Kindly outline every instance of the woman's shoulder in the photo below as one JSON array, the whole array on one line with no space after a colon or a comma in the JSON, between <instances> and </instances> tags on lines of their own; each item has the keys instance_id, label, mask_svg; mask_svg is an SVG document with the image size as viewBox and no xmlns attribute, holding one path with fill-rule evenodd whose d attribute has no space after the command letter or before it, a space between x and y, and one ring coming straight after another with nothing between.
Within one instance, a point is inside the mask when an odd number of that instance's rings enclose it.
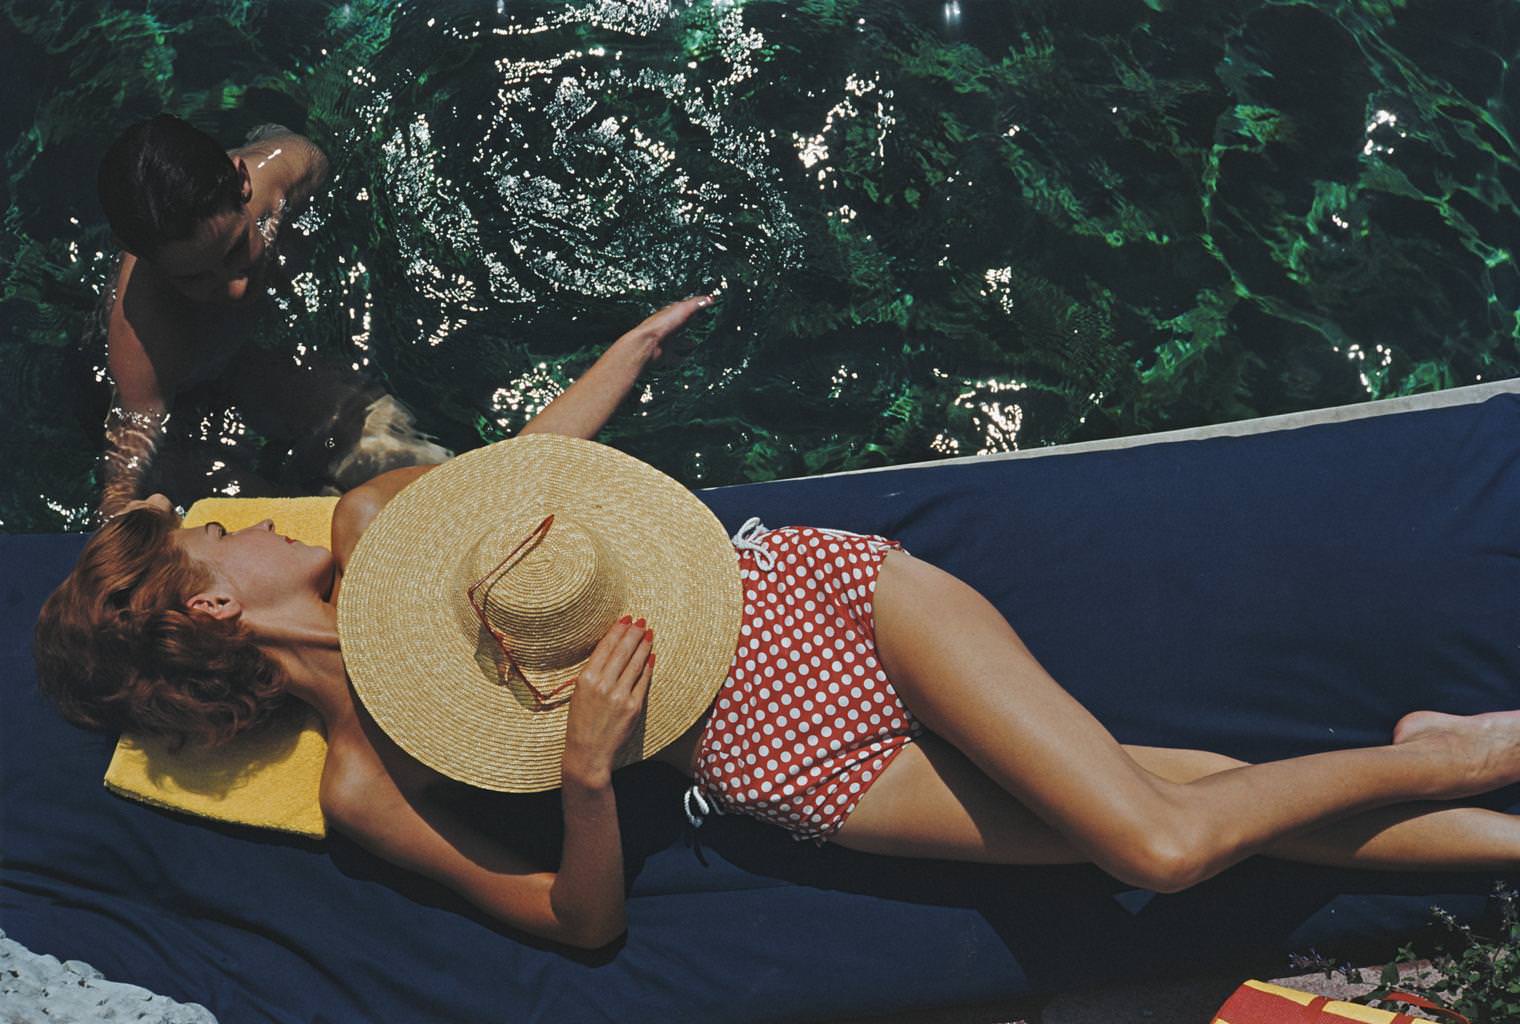
<instances>
[{"instance_id":1,"label":"woman's shoulder","mask_svg":"<svg viewBox=\"0 0 1520 1024\"><path fill-rule=\"evenodd\" d=\"M433 466L413 466L387 471L344 493L335 507L332 520L332 550L340 570L346 569L348 560L363 532L389 501L409 483L428 471Z\"/></svg>"},{"instance_id":2,"label":"woman's shoulder","mask_svg":"<svg viewBox=\"0 0 1520 1024\"><path fill-rule=\"evenodd\" d=\"M347 491L339 499L334 509L331 522L331 550L340 569L345 569L360 536L385 502L365 484Z\"/></svg>"}]
</instances>

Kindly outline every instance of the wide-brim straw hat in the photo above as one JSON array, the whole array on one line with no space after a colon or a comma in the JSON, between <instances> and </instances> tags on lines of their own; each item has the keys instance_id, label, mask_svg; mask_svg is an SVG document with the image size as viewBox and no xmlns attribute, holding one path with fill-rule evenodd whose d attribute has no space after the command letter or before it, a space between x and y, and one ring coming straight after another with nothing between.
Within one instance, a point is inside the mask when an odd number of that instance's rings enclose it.
<instances>
[{"instance_id":1,"label":"wide-brim straw hat","mask_svg":"<svg viewBox=\"0 0 1520 1024\"><path fill-rule=\"evenodd\" d=\"M559 787L566 725L575 678L604 634L625 614L648 619L657 655L644 715L615 761L618 766L650 756L689 729L709 707L731 666L744 602L737 556L721 524L706 506L677 481L639 460L592 441L534 433L473 450L429 471L400 491L368 526L349 561L338 603L338 626L345 665L363 705L392 740L417 760L453 779L493 791L532 792Z\"/></svg>"}]
</instances>

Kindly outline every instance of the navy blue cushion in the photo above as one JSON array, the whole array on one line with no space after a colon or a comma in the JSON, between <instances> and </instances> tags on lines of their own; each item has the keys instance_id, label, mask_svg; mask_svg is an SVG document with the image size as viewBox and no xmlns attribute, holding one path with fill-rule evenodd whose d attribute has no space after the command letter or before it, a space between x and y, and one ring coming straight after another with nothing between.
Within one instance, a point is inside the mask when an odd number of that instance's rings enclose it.
<instances>
[{"instance_id":1,"label":"navy blue cushion","mask_svg":"<svg viewBox=\"0 0 1520 1024\"><path fill-rule=\"evenodd\" d=\"M226 1020L314 1021L457 1019L669 1021L805 1019L999 999L1131 977L1180 972L1313 947L1349 955L1379 953L1424 925L1432 902L1470 919L1481 911L1492 876L1344 872L1256 859L1180 895L1134 894L1091 867L1009 868L901 861L794 843L782 832L743 819L715 818L694 839L679 810L680 777L660 764L635 766L618 779L631 889L628 938L603 954L570 954L489 923L446 892L391 868L338 837L325 845L207 824L109 796L100 783L114 739L68 727L37 698L28 642L38 606L78 555L80 536L0 536L5 568L0 766L4 829L0 928L34 950L89 961L111 977L207 1005ZM1386 741L1399 715L1422 706L1463 713L1520 707L1520 651L1513 624L1520 597L1520 397L1505 395L1474 405L1267 433L1093 453L889 471L720 489L701 494L732 531L747 517L895 535L914 553L963 577L997 604L1042 663L1124 741L1209 748L1255 760ZM552 858L558 833L556 798L457 795L506 839ZM1514 788L1481 802L1520 812Z\"/></svg>"}]
</instances>

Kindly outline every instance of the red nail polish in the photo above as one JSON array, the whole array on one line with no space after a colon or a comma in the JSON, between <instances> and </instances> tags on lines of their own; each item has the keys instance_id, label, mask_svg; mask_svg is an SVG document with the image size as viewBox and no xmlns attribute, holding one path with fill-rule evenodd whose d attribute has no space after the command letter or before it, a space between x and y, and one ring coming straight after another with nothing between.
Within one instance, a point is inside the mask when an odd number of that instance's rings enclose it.
<instances>
[{"instance_id":1,"label":"red nail polish","mask_svg":"<svg viewBox=\"0 0 1520 1024\"><path fill-rule=\"evenodd\" d=\"M619 621L620 624L629 624L631 621L631 615L624 615Z\"/></svg>"},{"instance_id":2,"label":"red nail polish","mask_svg":"<svg viewBox=\"0 0 1520 1024\"><path fill-rule=\"evenodd\" d=\"M651 642L653 637L654 633L652 628L645 630L645 639Z\"/></svg>"},{"instance_id":3,"label":"red nail polish","mask_svg":"<svg viewBox=\"0 0 1520 1024\"><path fill-rule=\"evenodd\" d=\"M646 624L646 620L642 616L633 623L636 627L640 628L644 628Z\"/></svg>"},{"instance_id":4,"label":"red nail polish","mask_svg":"<svg viewBox=\"0 0 1520 1024\"><path fill-rule=\"evenodd\" d=\"M655 653L651 651L647 659L647 663L651 668L655 661Z\"/></svg>"}]
</instances>

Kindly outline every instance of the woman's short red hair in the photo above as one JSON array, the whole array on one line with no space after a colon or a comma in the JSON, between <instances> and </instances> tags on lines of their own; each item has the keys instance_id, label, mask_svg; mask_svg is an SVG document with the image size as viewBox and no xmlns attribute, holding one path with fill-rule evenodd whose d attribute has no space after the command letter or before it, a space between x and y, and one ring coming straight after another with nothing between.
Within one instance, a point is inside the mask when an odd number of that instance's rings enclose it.
<instances>
[{"instance_id":1,"label":"woman's short red hair","mask_svg":"<svg viewBox=\"0 0 1520 1024\"><path fill-rule=\"evenodd\" d=\"M89 727L166 736L180 743L219 744L280 714L290 703L282 669L260 649L246 626L237 620L221 620L188 610L187 600L214 582L210 570L190 558L172 539L180 523L174 514L144 506L112 519L87 542L73 571L45 602L35 631L34 651L41 688L71 722Z\"/></svg>"}]
</instances>

